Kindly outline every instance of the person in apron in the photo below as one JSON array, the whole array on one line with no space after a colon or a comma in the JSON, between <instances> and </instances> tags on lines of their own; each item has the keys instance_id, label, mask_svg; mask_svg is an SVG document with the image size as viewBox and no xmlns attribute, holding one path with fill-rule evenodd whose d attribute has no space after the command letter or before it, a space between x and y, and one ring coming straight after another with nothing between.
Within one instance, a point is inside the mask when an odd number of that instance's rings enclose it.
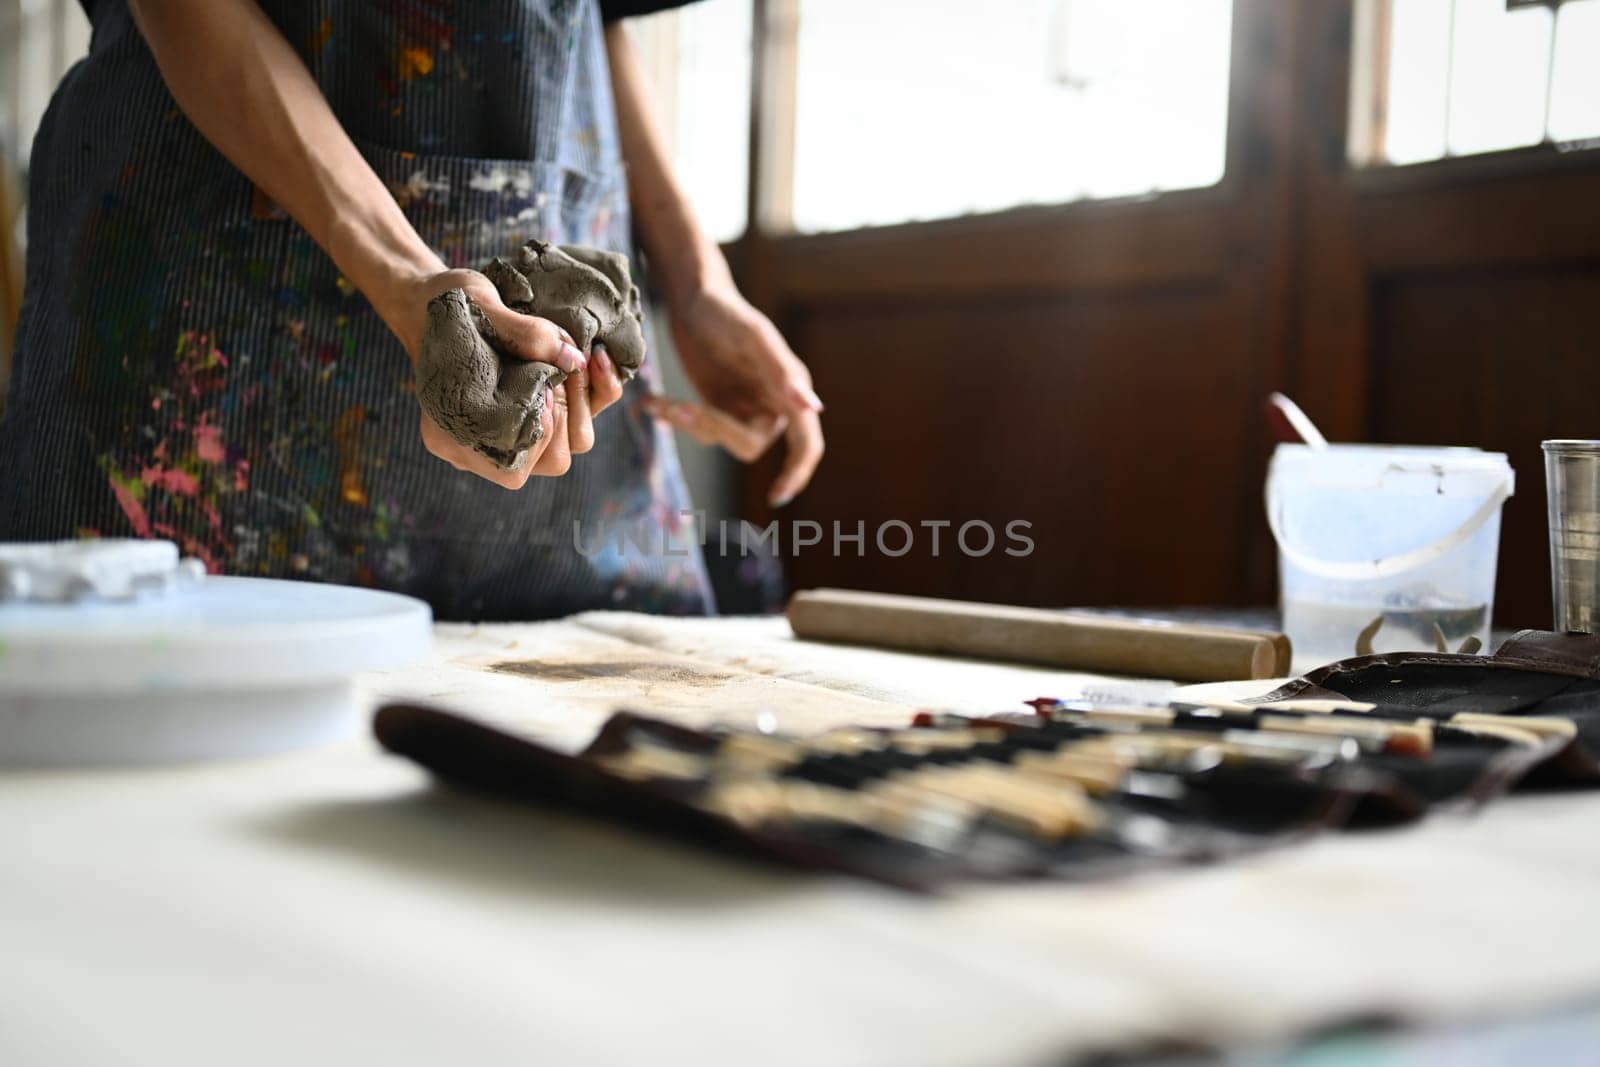
<instances>
[{"instance_id":1,"label":"person in apron","mask_svg":"<svg viewBox=\"0 0 1600 1067\"><path fill-rule=\"evenodd\" d=\"M750 459L783 435L789 454L771 496L781 504L804 486L821 455L820 408L806 371L768 321L737 295L720 255L689 214L665 161L624 32L605 18L673 5L673 0L196 0L161 3L85 0L94 28L90 53L62 81L31 154L28 273L8 406L0 430L0 538L169 537L218 572L365 584L422 596L442 618L541 618L594 608L705 614L713 605L669 428L674 424ZM637 230L671 307L684 367L708 403L662 402L652 367L625 390L602 349L581 354L553 323L508 311L474 267L533 238L633 252L628 183L642 205ZM455 286L467 288L517 355L566 368L542 449L522 472L499 472L419 416L411 372L430 296Z\"/></svg>"}]
</instances>

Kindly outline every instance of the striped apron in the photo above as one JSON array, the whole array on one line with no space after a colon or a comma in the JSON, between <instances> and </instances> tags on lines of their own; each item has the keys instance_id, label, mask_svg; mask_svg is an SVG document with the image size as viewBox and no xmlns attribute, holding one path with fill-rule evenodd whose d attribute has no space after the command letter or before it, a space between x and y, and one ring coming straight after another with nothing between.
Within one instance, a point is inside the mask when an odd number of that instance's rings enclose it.
<instances>
[{"instance_id":1,"label":"striped apron","mask_svg":"<svg viewBox=\"0 0 1600 1067\"><path fill-rule=\"evenodd\" d=\"M596 425L597 446L560 479L535 478L517 494L454 470L421 447L409 364L400 345L312 240L208 144L177 108L121 0L95 4L92 52L69 73L53 100L32 152L27 286L8 410L0 427L0 539L130 535L171 538L219 572L365 584L423 596L443 618L540 618L596 607L686 613L711 610L703 561L693 542L688 500L669 434L639 409L642 392L657 389L652 369ZM599 12L594 0L270 0L262 5L309 67L336 114L424 239L453 266L475 266L532 238L630 251L629 217Z\"/></svg>"}]
</instances>

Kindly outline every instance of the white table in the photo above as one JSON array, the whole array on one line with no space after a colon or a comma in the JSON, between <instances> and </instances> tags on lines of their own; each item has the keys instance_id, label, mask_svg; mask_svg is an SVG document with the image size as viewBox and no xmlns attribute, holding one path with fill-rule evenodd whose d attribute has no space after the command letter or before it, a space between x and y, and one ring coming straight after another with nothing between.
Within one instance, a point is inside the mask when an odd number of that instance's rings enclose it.
<instances>
[{"instance_id":1,"label":"white table","mask_svg":"<svg viewBox=\"0 0 1600 1067\"><path fill-rule=\"evenodd\" d=\"M1056 1061L1075 1051L1174 1036L1226 1044L1271 1040L1341 1019L1376 1013L1430 1022L1540 1009L1600 993L1600 793L1506 798L1475 818L1436 817L1420 828L1328 837L1246 862L1096 885L973 886L930 900L841 879L796 876L558 815L518 809L434 788L424 774L361 737L322 751L266 760L157 770L0 776L0 1065L377 1063L992 1064ZM771 708L791 730L848 722L902 723L918 705L989 711L1035 695L1079 692L1091 677L796 643L781 620L667 620L602 613L549 624L443 628L428 664L368 679L375 699L403 698L456 706L574 748L618 705L700 722Z\"/></svg>"}]
</instances>

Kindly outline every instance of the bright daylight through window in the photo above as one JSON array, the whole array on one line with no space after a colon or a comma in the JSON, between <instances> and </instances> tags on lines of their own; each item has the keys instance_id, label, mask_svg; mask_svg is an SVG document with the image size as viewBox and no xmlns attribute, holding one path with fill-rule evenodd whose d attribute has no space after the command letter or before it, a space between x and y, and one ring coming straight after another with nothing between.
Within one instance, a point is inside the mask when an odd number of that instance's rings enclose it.
<instances>
[{"instance_id":1,"label":"bright daylight through window","mask_svg":"<svg viewBox=\"0 0 1600 1067\"><path fill-rule=\"evenodd\" d=\"M1549 143L1565 149L1593 147L1600 142L1600 0L1373 0L1360 0L1350 146L1353 161L1362 165L1407 164Z\"/></svg>"},{"instance_id":2,"label":"bright daylight through window","mask_svg":"<svg viewBox=\"0 0 1600 1067\"><path fill-rule=\"evenodd\" d=\"M1117 197L1213 185L1224 171L1232 0L922 0L915 4L850 0L800 0L795 110L793 224L799 231L828 231L1091 198Z\"/></svg>"}]
</instances>

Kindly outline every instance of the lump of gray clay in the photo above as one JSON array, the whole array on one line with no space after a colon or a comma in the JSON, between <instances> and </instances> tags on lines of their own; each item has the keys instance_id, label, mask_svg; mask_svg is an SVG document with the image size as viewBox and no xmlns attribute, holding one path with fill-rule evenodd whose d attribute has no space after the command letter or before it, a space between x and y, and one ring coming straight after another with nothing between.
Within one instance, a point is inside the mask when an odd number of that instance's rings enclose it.
<instances>
[{"instance_id":1,"label":"lump of gray clay","mask_svg":"<svg viewBox=\"0 0 1600 1067\"><path fill-rule=\"evenodd\" d=\"M454 439L484 455L503 469L518 469L541 436L545 389L561 382L566 375L553 365L529 361L504 353L491 324L462 289L453 289L435 296L428 305L427 324L416 366L417 397L425 413ZM631 380L645 357L638 289L631 282L627 259L620 254L575 246L558 247L535 240L520 248L512 261L496 258L482 270L510 309L550 320L567 331L585 354L597 343L602 344L624 381Z\"/></svg>"}]
</instances>

